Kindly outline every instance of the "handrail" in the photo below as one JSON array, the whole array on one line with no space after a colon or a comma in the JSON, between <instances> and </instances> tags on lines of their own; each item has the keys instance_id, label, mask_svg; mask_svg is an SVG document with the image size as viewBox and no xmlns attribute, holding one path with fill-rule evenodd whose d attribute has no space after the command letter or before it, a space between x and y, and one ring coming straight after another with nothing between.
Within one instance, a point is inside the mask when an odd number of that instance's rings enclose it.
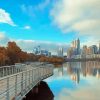
<instances>
[{"instance_id":1,"label":"handrail","mask_svg":"<svg viewBox=\"0 0 100 100\"><path fill-rule=\"evenodd\" d=\"M36 66L38 67L33 67L33 68L28 70L24 70L18 73L13 74L6 76L0 78L0 80L2 80L6 78L7 78L18 75L22 73L36 69L39 67L40 68L44 67L42 66ZM48 67L50 66L45 66Z\"/></svg>"}]
</instances>

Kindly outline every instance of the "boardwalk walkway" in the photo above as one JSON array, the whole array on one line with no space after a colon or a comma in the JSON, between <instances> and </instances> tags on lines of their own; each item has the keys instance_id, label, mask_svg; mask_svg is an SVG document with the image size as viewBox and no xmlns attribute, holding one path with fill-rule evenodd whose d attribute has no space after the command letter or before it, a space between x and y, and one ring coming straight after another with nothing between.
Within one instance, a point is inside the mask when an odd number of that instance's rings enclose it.
<instances>
[{"instance_id":1,"label":"boardwalk walkway","mask_svg":"<svg viewBox=\"0 0 100 100\"><path fill-rule=\"evenodd\" d=\"M0 77L0 100L21 100L23 97L25 95L39 82L44 79L47 78L53 74L53 66L52 64L48 64L34 63L30 63L29 65L23 64L25 65L19 65L20 67L17 66L16 68L14 67L10 67L9 65L9 70L7 71L8 66L7 69L5 66L5 69L0 69L0 73L2 77Z\"/></svg>"}]
</instances>

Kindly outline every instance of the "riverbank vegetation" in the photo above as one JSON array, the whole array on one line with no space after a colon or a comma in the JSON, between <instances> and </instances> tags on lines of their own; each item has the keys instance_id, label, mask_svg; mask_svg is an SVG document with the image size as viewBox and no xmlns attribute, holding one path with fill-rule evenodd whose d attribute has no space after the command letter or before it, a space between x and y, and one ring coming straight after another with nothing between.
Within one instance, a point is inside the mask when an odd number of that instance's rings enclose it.
<instances>
[{"instance_id":1,"label":"riverbank vegetation","mask_svg":"<svg viewBox=\"0 0 100 100\"><path fill-rule=\"evenodd\" d=\"M62 64L64 60L62 58L58 57L51 57L41 56L39 60L41 62L47 62L55 64Z\"/></svg>"},{"instance_id":2,"label":"riverbank vegetation","mask_svg":"<svg viewBox=\"0 0 100 100\"><path fill-rule=\"evenodd\" d=\"M7 47L1 47L0 45L0 66L9 65L11 65L17 63L32 62L36 61L43 62L47 62L55 64L59 63L57 64L59 64L63 63L63 59L58 57L47 57L43 55L36 55L32 53L28 53L22 50L21 49L15 42L8 42Z\"/></svg>"}]
</instances>

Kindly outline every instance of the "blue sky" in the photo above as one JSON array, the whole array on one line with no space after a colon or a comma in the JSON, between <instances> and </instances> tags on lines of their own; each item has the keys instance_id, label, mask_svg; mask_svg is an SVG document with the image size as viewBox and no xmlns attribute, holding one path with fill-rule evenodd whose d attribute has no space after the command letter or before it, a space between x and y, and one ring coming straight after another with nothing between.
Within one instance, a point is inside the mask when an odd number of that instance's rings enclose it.
<instances>
[{"instance_id":1,"label":"blue sky","mask_svg":"<svg viewBox=\"0 0 100 100\"><path fill-rule=\"evenodd\" d=\"M82 1L80 0L76 0L76 2L72 0L8 0L10 1L4 0L0 0L0 39L4 40L5 38L9 40L13 40L17 41L21 40L26 41L41 41L46 43L47 40L47 42L56 43L69 44L73 39L80 38L82 43L87 42L91 43L90 42L94 40L94 38L97 38L97 41L99 41L100 33L100 28L99 30L100 22L100 16L99 5L100 1L98 0L86 0Z\"/></svg>"},{"instance_id":2,"label":"blue sky","mask_svg":"<svg viewBox=\"0 0 100 100\"><path fill-rule=\"evenodd\" d=\"M23 0L9 0L9 2L8 2L5 0L1 0L0 7L0 8L4 9L7 13L9 13L12 20L16 25L15 27L9 25L4 23L0 24L0 31L5 31L7 35L8 36L12 38L19 39L26 39L41 40L45 41L62 42L68 42L72 40L74 38L75 34L74 32L66 35L61 32L61 30L54 25L53 24L51 19L50 12L52 5L52 0L48 1L50 0L27 0L29 1ZM31 28L29 29L22 29L26 26L28 26ZM45 2L49 2L46 4L42 6ZM41 8L37 7L40 5L41 5Z\"/></svg>"}]
</instances>

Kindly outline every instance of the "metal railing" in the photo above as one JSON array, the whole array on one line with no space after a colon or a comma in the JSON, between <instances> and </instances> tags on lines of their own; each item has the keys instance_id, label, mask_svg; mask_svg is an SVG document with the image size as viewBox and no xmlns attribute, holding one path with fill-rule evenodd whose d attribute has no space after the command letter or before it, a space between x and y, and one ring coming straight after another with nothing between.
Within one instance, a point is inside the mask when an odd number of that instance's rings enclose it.
<instances>
[{"instance_id":1,"label":"metal railing","mask_svg":"<svg viewBox=\"0 0 100 100\"><path fill-rule=\"evenodd\" d=\"M2 77L16 73L22 71L20 69L16 69L16 67L14 66L3 66L5 67L0 67L0 77Z\"/></svg>"},{"instance_id":2,"label":"metal railing","mask_svg":"<svg viewBox=\"0 0 100 100\"><path fill-rule=\"evenodd\" d=\"M27 69L21 72L15 74L0 78L0 100L21 100L25 94L26 95L39 81L40 81L52 75L53 73L53 65L49 64L45 65L42 65L34 68L34 67L29 68L31 69Z\"/></svg>"}]
</instances>

